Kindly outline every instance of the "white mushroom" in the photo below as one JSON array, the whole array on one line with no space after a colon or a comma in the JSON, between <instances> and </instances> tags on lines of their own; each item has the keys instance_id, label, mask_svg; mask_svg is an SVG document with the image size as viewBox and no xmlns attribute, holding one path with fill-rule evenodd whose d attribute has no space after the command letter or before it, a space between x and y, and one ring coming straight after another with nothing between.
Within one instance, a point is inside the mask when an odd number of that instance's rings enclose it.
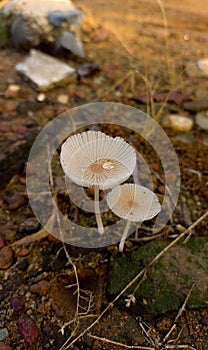
<instances>
[{"instance_id":1,"label":"white mushroom","mask_svg":"<svg viewBox=\"0 0 208 350\"><path fill-rule=\"evenodd\" d=\"M99 190L111 188L127 180L134 170L136 163L136 154L134 149L123 139L119 137L113 138L99 131L88 131L70 137L66 140L61 149L60 161L66 176L79 185L86 187L94 187L94 192L95 212L99 233L103 233L104 231L100 213L99 202Z\"/></svg>"},{"instance_id":2,"label":"white mushroom","mask_svg":"<svg viewBox=\"0 0 208 350\"><path fill-rule=\"evenodd\" d=\"M135 184L124 184L116 187L112 189L112 191L107 194L107 202L110 209L118 216L127 220L127 223L122 236L119 246L119 251L122 252L124 247L124 243L126 238L127 237L131 222L142 222L150 219L157 215L161 209L161 207L157 197L152 191L145 187Z\"/></svg>"}]
</instances>

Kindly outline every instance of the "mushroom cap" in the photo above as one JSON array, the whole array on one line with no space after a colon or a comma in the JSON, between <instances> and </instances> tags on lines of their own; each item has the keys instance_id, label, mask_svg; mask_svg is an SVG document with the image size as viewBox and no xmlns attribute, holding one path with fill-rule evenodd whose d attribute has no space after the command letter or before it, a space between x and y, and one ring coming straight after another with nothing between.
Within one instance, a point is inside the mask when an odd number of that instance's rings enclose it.
<instances>
[{"instance_id":1,"label":"mushroom cap","mask_svg":"<svg viewBox=\"0 0 208 350\"><path fill-rule=\"evenodd\" d=\"M157 215L161 209L161 206L156 195L152 191L145 187L135 184L124 184L116 187L112 189L112 191L107 194L107 202L109 207L112 211L114 213L118 216L127 220L135 222L142 222L150 219Z\"/></svg>"},{"instance_id":2,"label":"mushroom cap","mask_svg":"<svg viewBox=\"0 0 208 350\"><path fill-rule=\"evenodd\" d=\"M69 178L76 184L86 187L97 186L101 189L111 188L127 180L134 170L136 163L136 153L133 147L132 147L123 139L119 137L111 137L99 131L87 131L70 137L65 141L61 148L60 161L65 174Z\"/></svg>"}]
</instances>

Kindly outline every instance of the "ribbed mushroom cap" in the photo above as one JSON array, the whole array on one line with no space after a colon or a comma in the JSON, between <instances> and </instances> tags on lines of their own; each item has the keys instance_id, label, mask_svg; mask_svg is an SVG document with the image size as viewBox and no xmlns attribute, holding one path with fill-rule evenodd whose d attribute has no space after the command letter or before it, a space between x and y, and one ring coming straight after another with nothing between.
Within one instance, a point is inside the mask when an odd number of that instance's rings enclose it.
<instances>
[{"instance_id":1,"label":"ribbed mushroom cap","mask_svg":"<svg viewBox=\"0 0 208 350\"><path fill-rule=\"evenodd\" d=\"M84 187L97 186L101 189L105 189L110 188L127 180L134 170L136 163L136 154L134 149L123 139L119 137L114 138L98 131L88 131L69 137L61 147L60 161L66 176L70 178L75 183Z\"/></svg>"},{"instance_id":2,"label":"ribbed mushroom cap","mask_svg":"<svg viewBox=\"0 0 208 350\"><path fill-rule=\"evenodd\" d=\"M152 191L145 187L135 184L126 184L114 187L111 192L107 194L107 202L109 207L116 215L129 221L138 222L142 222L150 219L157 215L161 209L161 207L157 197Z\"/></svg>"}]
</instances>

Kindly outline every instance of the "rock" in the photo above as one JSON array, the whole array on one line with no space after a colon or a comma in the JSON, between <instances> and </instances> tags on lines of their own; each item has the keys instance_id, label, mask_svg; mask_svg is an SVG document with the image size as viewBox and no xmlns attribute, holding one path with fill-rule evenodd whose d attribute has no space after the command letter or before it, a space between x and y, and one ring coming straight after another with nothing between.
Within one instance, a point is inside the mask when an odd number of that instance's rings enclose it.
<instances>
[{"instance_id":1,"label":"rock","mask_svg":"<svg viewBox=\"0 0 208 350\"><path fill-rule=\"evenodd\" d=\"M4 328L0 329L0 341L4 340L5 339L9 336L9 333L7 328Z\"/></svg>"},{"instance_id":2,"label":"rock","mask_svg":"<svg viewBox=\"0 0 208 350\"><path fill-rule=\"evenodd\" d=\"M146 313L156 315L179 309L184 301L193 283L194 287L187 305L190 308L206 307L207 301L207 295L208 277L207 273L208 267L208 242L206 237L193 237L185 244L175 245L169 250L153 265L148 270L147 277L140 285L135 294L137 303L144 309ZM150 242L141 247L136 251L126 256L118 257L112 260L109 270L108 293L111 299L121 291L126 285L129 282L161 251L165 248L170 241L164 239ZM127 295L131 294L135 287L135 285L126 292L123 298L122 305Z\"/></svg>"},{"instance_id":3,"label":"rock","mask_svg":"<svg viewBox=\"0 0 208 350\"><path fill-rule=\"evenodd\" d=\"M79 76L80 77L84 77L91 76L97 72L101 71L100 70L100 68L98 64L99 63L93 62L85 62L85 63L81 65L77 68L77 72Z\"/></svg>"},{"instance_id":4,"label":"rock","mask_svg":"<svg viewBox=\"0 0 208 350\"><path fill-rule=\"evenodd\" d=\"M64 104L68 104L69 100L69 96L65 94L62 94L58 96L57 101L58 103L66 105Z\"/></svg>"},{"instance_id":5,"label":"rock","mask_svg":"<svg viewBox=\"0 0 208 350\"><path fill-rule=\"evenodd\" d=\"M31 343L33 343L36 339L38 337L39 331L36 325L31 319L27 318L23 318L19 320L18 324L18 328L21 335L22 335L26 342Z\"/></svg>"},{"instance_id":6,"label":"rock","mask_svg":"<svg viewBox=\"0 0 208 350\"><path fill-rule=\"evenodd\" d=\"M7 98L17 98L20 90L20 86L16 84L11 84L11 86L10 84L5 92L4 97Z\"/></svg>"},{"instance_id":7,"label":"rock","mask_svg":"<svg viewBox=\"0 0 208 350\"><path fill-rule=\"evenodd\" d=\"M18 232L21 233L33 233L37 231L39 229L40 225L39 221L35 218L28 218L28 219L24 221L24 222L19 225Z\"/></svg>"},{"instance_id":8,"label":"rock","mask_svg":"<svg viewBox=\"0 0 208 350\"><path fill-rule=\"evenodd\" d=\"M75 38L73 34L69 32L64 32L57 44L57 50L59 47L60 46L70 51L74 54L78 56L83 57L85 56L83 48L81 41L77 38Z\"/></svg>"},{"instance_id":9,"label":"rock","mask_svg":"<svg viewBox=\"0 0 208 350\"><path fill-rule=\"evenodd\" d=\"M167 115L162 121L162 125L165 127L169 127L178 132L187 132L191 130L193 126L193 121L192 119L185 116L174 114L169 114L171 115Z\"/></svg>"},{"instance_id":10,"label":"rock","mask_svg":"<svg viewBox=\"0 0 208 350\"><path fill-rule=\"evenodd\" d=\"M16 71L21 74L27 79L31 82L34 88L39 91L46 91L55 87L64 85L69 82L75 79L76 75L75 69L59 60L48 55L44 54L37 50L32 49L28 57L24 61L17 64L16 67Z\"/></svg>"},{"instance_id":11,"label":"rock","mask_svg":"<svg viewBox=\"0 0 208 350\"><path fill-rule=\"evenodd\" d=\"M57 45L65 45L64 47L76 54L84 53L81 41L80 40L80 29L82 22L82 12L76 8L71 1L62 0L56 1L58 0L32 0L28 1L22 0L7 0L5 4L1 7L0 12L8 30L10 32L13 45L17 51L22 49L27 50L33 47L35 47L43 43L46 45L57 47ZM65 33L67 37L69 35L71 36L67 38L67 45L64 42Z\"/></svg>"},{"instance_id":12,"label":"rock","mask_svg":"<svg viewBox=\"0 0 208 350\"><path fill-rule=\"evenodd\" d=\"M11 211L15 211L17 210L24 205L25 201L25 200L24 196L20 194L17 192L15 193L10 196L5 196L4 199L8 204L8 210Z\"/></svg>"},{"instance_id":13,"label":"rock","mask_svg":"<svg viewBox=\"0 0 208 350\"><path fill-rule=\"evenodd\" d=\"M20 257L24 257L28 255L30 252L30 250L28 248L24 247L20 247L18 248L17 248L16 252L16 256Z\"/></svg>"},{"instance_id":14,"label":"rock","mask_svg":"<svg viewBox=\"0 0 208 350\"><path fill-rule=\"evenodd\" d=\"M16 267L21 271L26 271L28 269L29 263L27 258L24 259L17 263Z\"/></svg>"},{"instance_id":15,"label":"rock","mask_svg":"<svg viewBox=\"0 0 208 350\"><path fill-rule=\"evenodd\" d=\"M42 280L30 286L30 290L32 293L36 293L42 296L45 296L47 293L50 287L50 282L49 282L46 280Z\"/></svg>"},{"instance_id":16,"label":"rock","mask_svg":"<svg viewBox=\"0 0 208 350\"><path fill-rule=\"evenodd\" d=\"M0 269L4 269L4 270L8 268L12 265L13 261L13 253L10 247L6 246L2 248L1 247L0 254Z\"/></svg>"},{"instance_id":17,"label":"rock","mask_svg":"<svg viewBox=\"0 0 208 350\"><path fill-rule=\"evenodd\" d=\"M39 93L41 94L38 94L37 98L36 98L38 102L44 102L46 99L46 95L43 93Z\"/></svg>"},{"instance_id":18,"label":"rock","mask_svg":"<svg viewBox=\"0 0 208 350\"><path fill-rule=\"evenodd\" d=\"M204 326L208 326L208 317L203 317L200 321L200 323Z\"/></svg>"},{"instance_id":19,"label":"rock","mask_svg":"<svg viewBox=\"0 0 208 350\"><path fill-rule=\"evenodd\" d=\"M197 100L199 101L187 102L183 104L183 109L184 109L190 112L196 113L201 111L206 110L208 109L208 100Z\"/></svg>"},{"instance_id":20,"label":"rock","mask_svg":"<svg viewBox=\"0 0 208 350\"><path fill-rule=\"evenodd\" d=\"M196 116L195 121L197 126L203 130L208 130L208 109L207 111L199 112Z\"/></svg>"},{"instance_id":21,"label":"rock","mask_svg":"<svg viewBox=\"0 0 208 350\"><path fill-rule=\"evenodd\" d=\"M22 299L21 299L18 297L14 297L12 300L11 305L14 311L17 312L21 311L24 307L24 303L23 303Z\"/></svg>"},{"instance_id":22,"label":"rock","mask_svg":"<svg viewBox=\"0 0 208 350\"><path fill-rule=\"evenodd\" d=\"M201 77L208 78L208 59L200 59L202 60L197 60L199 61L189 63L186 68L186 73L187 73L189 77Z\"/></svg>"}]
</instances>

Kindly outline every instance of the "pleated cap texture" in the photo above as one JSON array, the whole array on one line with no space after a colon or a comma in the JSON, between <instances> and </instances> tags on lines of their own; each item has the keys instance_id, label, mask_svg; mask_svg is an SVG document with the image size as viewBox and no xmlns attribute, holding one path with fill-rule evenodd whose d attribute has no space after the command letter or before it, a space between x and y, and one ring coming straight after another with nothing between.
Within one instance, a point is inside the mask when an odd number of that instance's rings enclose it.
<instances>
[{"instance_id":1,"label":"pleated cap texture","mask_svg":"<svg viewBox=\"0 0 208 350\"><path fill-rule=\"evenodd\" d=\"M145 187L135 184L124 184L116 187L112 189L112 191L107 194L107 202L109 207L112 211L114 213L118 216L124 219L135 222L142 222L150 219L157 215L161 211L161 206L156 195L152 191Z\"/></svg>"},{"instance_id":2,"label":"pleated cap texture","mask_svg":"<svg viewBox=\"0 0 208 350\"><path fill-rule=\"evenodd\" d=\"M123 138L117 137L113 138L99 131L87 131L70 137L65 141L61 148L60 161L65 174L69 178L76 184L86 187L97 186L101 189L106 189L111 188L127 180L131 175L136 165L136 153L133 147L128 144Z\"/></svg>"}]
</instances>

